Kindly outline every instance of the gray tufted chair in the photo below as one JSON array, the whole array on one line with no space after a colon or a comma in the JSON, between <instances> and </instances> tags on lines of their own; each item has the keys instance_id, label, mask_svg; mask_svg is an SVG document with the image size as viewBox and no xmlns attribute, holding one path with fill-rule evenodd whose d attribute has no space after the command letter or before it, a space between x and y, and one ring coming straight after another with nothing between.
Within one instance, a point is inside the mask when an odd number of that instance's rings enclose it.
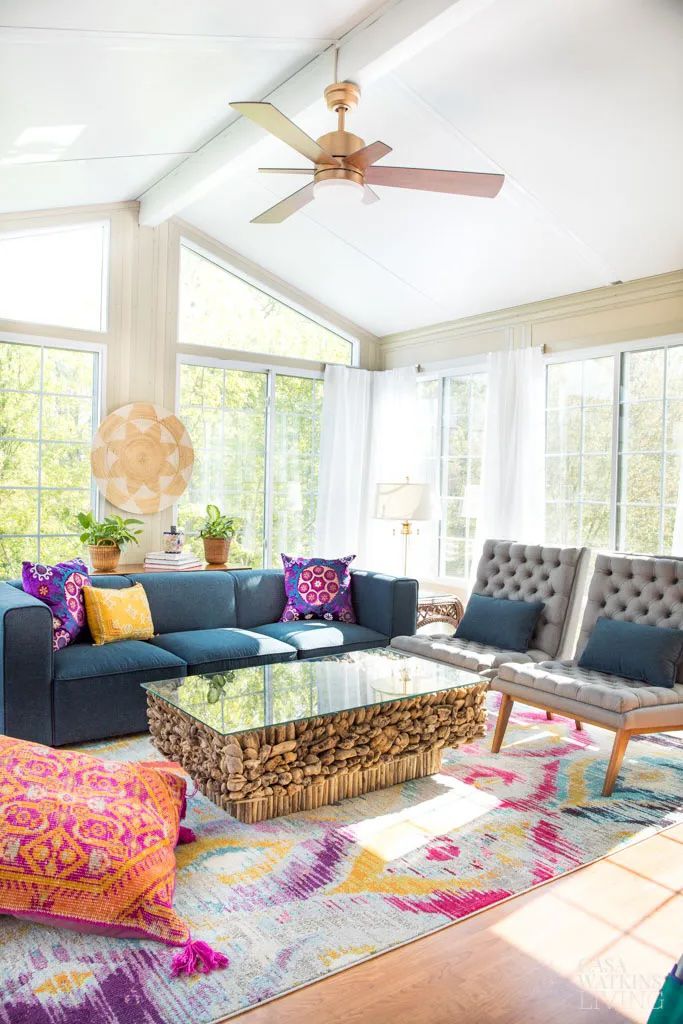
<instances>
[{"instance_id":1,"label":"gray tufted chair","mask_svg":"<svg viewBox=\"0 0 683 1024\"><path fill-rule=\"evenodd\" d=\"M597 554L574 658L570 660L550 660L531 665L502 664L490 687L503 693L493 745L494 753L500 749L512 706L515 701L608 728L616 733L603 791L605 797L611 794L630 735L683 729L683 661L679 667L677 684L672 688L658 687L612 675L579 668L577 664L599 617L621 619L666 628L683 628L683 561L670 558L632 556L623 554Z\"/></svg>"},{"instance_id":2,"label":"gray tufted chair","mask_svg":"<svg viewBox=\"0 0 683 1024\"><path fill-rule=\"evenodd\" d=\"M496 675L497 667L505 662L534 663L563 656L575 633L588 556L586 548L564 548L527 545L505 540L486 540L471 592L477 594L526 601L543 601L544 605L528 651L521 653L442 635L421 635L394 637L392 646L409 653L449 663L491 678Z\"/></svg>"}]
</instances>

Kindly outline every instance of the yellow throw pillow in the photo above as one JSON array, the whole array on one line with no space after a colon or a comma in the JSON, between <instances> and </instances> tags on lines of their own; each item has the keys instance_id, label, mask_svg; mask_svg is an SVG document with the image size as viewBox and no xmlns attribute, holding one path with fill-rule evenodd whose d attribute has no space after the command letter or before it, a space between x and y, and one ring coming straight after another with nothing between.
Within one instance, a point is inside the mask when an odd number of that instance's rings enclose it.
<instances>
[{"instance_id":1,"label":"yellow throw pillow","mask_svg":"<svg viewBox=\"0 0 683 1024\"><path fill-rule=\"evenodd\" d=\"M147 596L142 585L138 583L131 587L120 590L113 590L92 586L83 588L84 593L87 622L95 644L100 645L124 639L149 640L154 636L154 628Z\"/></svg>"}]
</instances>

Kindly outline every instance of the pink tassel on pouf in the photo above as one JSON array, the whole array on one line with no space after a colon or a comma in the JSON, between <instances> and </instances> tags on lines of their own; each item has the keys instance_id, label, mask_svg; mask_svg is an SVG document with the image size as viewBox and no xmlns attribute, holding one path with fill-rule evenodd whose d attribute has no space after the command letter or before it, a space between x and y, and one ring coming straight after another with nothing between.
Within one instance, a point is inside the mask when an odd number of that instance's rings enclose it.
<instances>
[{"instance_id":1,"label":"pink tassel on pouf","mask_svg":"<svg viewBox=\"0 0 683 1024\"><path fill-rule=\"evenodd\" d=\"M177 845L181 845L188 844L196 840L196 834L193 829L187 826L180 825L179 830Z\"/></svg>"},{"instance_id":2,"label":"pink tassel on pouf","mask_svg":"<svg viewBox=\"0 0 683 1024\"><path fill-rule=\"evenodd\" d=\"M180 952L175 955L171 964L171 977L177 977L182 974L191 975L195 973L202 973L207 974L215 970L227 967L230 962L228 957L218 951L212 949L206 942L199 940L194 941L190 939Z\"/></svg>"}]
</instances>

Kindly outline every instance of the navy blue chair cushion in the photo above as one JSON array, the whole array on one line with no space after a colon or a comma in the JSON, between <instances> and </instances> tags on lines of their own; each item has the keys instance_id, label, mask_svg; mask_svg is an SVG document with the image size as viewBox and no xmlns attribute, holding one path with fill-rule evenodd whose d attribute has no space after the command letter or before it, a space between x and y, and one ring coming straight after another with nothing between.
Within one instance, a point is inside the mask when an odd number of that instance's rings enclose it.
<instances>
[{"instance_id":1,"label":"navy blue chair cushion","mask_svg":"<svg viewBox=\"0 0 683 1024\"><path fill-rule=\"evenodd\" d=\"M296 659L295 647L253 631L234 629L207 629L188 632L179 632L161 635L149 641L150 645L174 654L186 662L191 672L215 672L261 664L265 661L271 663Z\"/></svg>"},{"instance_id":2,"label":"navy blue chair cushion","mask_svg":"<svg viewBox=\"0 0 683 1024\"><path fill-rule=\"evenodd\" d=\"M236 593L237 617L236 624L239 628L248 629L278 620L282 614L286 603L286 597L284 585L284 573L279 570L264 570L237 571L232 574Z\"/></svg>"},{"instance_id":3,"label":"navy blue chair cushion","mask_svg":"<svg viewBox=\"0 0 683 1024\"><path fill-rule=\"evenodd\" d=\"M527 650L539 617L544 607L543 602L504 599L472 594L468 602L465 613L455 633L455 638L478 643L505 650L525 653Z\"/></svg>"},{"instance_id":4,"label":"navy blue chair cushion","mask_svg":"<svg viewBox=\"0 0 683 1024\"><path fill-rule=\"evenodd\" d=\"M658 686L672 688L676 682L679 665L683 656L683 630L658 627L630 621L604 618L598 619L578 663L579 667L621 676L625 678Z\"/></svg>"},{"instance_id":5,"label":"navy blue chair cushion","mask_svg":"<svg viewBox=\"0 0 683 1024\"><path fill-rule=\"evenodd\" d=\"M88 644L72 644L54 653L54 675L57 691L62 680L90 679L97 683L116 677L125 676L141 682L186 675L187 666L184 660L167 651L158 649L147 642L135 640L123 640L98 646Z\"/></svg>"},{"instance_id":6,"label":"navy blue chair cushion","mask_svg":"<svg viewBox=\"0 0 683 1024\"><path fill-rule=\"evenodd\" d=\"M385 635L369 628L356 624L318 620L289 622L275 622L257 627L254 631L284 642L296 648L300 657L310 657L347 651L386 646L389 638Z\"/></svg>"},{"instance_id":7,"label":"navy blue chair cushion","mask_svg":"<svg viewBox=\"0 0 683 1024\"><path fill-rule=\"evenodd\" d=\"M235 589L233 576L225 571L202 571L192 572L133 573L129 577L132 583L141 583L147 595L154 625L155 633L163 634L184 631L231 627L236 625Z\"/></svg>"}]
</instances>

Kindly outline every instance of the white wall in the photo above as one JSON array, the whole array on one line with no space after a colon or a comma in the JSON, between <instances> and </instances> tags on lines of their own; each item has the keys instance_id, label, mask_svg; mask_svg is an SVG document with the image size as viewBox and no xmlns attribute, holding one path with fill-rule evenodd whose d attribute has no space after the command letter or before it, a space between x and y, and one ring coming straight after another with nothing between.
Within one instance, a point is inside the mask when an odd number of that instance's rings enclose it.
<instances>
[{"instance_id":1,"label":"white wall","mask_svg":"<svg viewBox=\"0 0 683 1024\"><path fill-rule=\"evenodd\" d=\"M545 346L548 353L648 338L680 332L683 328L683 270L560 297L380 338L382 366L388 368L415 363L430 364L502 349L511 344L517 347L532 344Z\"/></svg>"}]
</instances>

